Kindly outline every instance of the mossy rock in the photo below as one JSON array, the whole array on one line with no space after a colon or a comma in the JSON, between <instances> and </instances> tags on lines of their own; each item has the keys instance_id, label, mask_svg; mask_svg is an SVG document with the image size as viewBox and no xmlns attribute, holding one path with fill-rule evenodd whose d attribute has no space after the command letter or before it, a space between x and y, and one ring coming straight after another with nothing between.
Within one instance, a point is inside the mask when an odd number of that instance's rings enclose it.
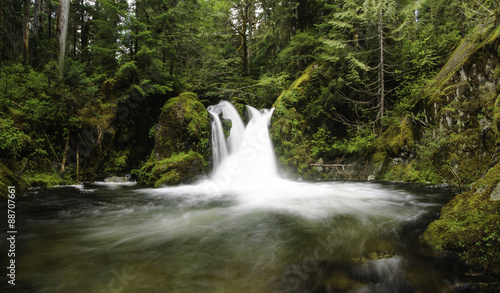
<instances>
[{"instance_id":1,"label":"mossy rock","mask_svg":"<svg viewBox=\"0 0 500 293\"><path fill-rule=\"evenodd\" d=\"M133 171L133 174L137 176L139 184L157 187L163 185L175 185L183 183L192 178L203 173L207 168L211 152L209 135L210 123L207 112L204 105L200 102L195 93L187 92L181 94L177 97L168 100L163 107L155 131L155 147L150 158L140 170ZM114 163L120 163L122 157L117 157L118 161Z\"/></svg>"},{"instance_id":2,"label":"mossy rock","mask_svg":"<svg viewBox=\"0 0 500 293\"><path fill-rule=\"evenodd\" d=\"M314 71L318 66L315 64L311 64L298 79L293 82L289 89L285 90L278 98L273 106L275 108L270 129L270 133L278 158L279 164L287 171L306 178L312 178L313 173L311 168L307 164L312 161L309 151L310 147L306 132L308 123L306 115L302 114L300 109L304 109L305 97L305 91Z\"/></svg>"},{"instance_id":3,"label":"mossy rock","mask_svg":"<svg viewBox=\"0 0 500 293\"><path fill-rule=\"evenodd\" d=\"M15 186L16 188L16 193L21 193L27 191L30 186L21 176L17 175L4 165L0 162L0 186L1 194L5 197L7 197L7 192L8 186Z\"/></svg>"},{"instance_id":4,"label":"mossy rock","mask_svg":"<svg viewBox=\"0 0 500 293\"><path fill-rule=\"evenodd\" d=\"M190 151L187 153L180 153L172 155L171 157L156 161L152 160L148 162L138 171L134 172L138 177L138 183L150 186L158 187L162 185L177 185L185 182L200 174L202 174L206 166L205 161L202 155L194 151Z\"/></svg>"},{"instance_id":5,"label":"mossy rock","mask_svg":"<svg viewBox=\"0 0 500 293\"><path fill-rule=\"evenodd\" d=\"M210 126L209 115L204 105L198 99L196 93L187 92L181 94L177 97L169 99L163 107L155 131L155 140L154 159L159 160L169 157L176 153L185 152L193 150L207 156L210 156L210 143L209 134Z\"/></svg>"},{"instance_id":6,"label":"mossy rock","mask_svg":"<svg viewBox=\"0 0 500 293\"><path fill-rule=\"evenodd\" d=\"M468 263L478 268L480 272L484 271L495 276L500 276L500 200L495 200L494 190L500 189L500 162L490 169L486 175L474 183L471 190L457 196L444 206L439 219L431 223L420 239L438 253L449 253L456 254Z\"/></svg>"}]
</instances>

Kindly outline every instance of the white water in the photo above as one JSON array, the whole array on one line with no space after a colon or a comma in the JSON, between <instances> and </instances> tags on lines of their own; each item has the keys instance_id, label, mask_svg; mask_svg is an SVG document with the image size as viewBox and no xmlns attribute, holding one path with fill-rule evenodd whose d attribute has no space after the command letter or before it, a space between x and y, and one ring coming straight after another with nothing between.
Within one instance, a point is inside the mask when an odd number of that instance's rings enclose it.
<instances>
[{"instance_id":1,"label":"white water","mask_svg":"<svg viewBox=\"0 0 500 293\"><path fill-rule=\"evenodd\" d=\"M376 184L338 183L309 183L292 181L280 177L274 152L268 129L273 110L259 110L247 105L249 122L245 125L234 106L225 100L216 105L208 107L212 120L212 136L214 168L210 177L190 185L143 190L150 195L173 197L178 197L194 203L229 197L237 204L231 208L237 213L252 212L257 210L272 211L296 215L310 219L319 219L341 214L354 214L360 216L377 216L396 221L411 220L420 215L420 208L415 207L409 208L405 204L410 198L397 192L391 192ZM231 129L226 140L224 136L223 120L231 120Z\"/></svg>"}]
</instances>

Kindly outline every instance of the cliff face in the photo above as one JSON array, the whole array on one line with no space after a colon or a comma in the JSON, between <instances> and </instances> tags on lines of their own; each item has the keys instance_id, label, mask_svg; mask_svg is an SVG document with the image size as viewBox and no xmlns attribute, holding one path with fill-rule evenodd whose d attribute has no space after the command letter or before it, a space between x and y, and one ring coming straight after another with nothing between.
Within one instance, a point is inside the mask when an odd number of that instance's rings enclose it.
<instances>
[{"instance_id":1,"label":"cliff face","mask_svg":"<svg viewBox=\"0 0 500 293\"><path fill-rule=\"evenodd\" d=\"M500 26L487 28L480 28L467 39L462 44L455 52L448 63L437 76L430 95L428 117L429 122L435 125L428 136L441 144L431 158L433 165L439 173L443 173L448 169L453 175L455 183L470 186L470 190L457 196L443 208L439 219L432 223L422 236L423 242L439 253L451 253L457 255L467 262L477 267L479 272L500 276L500 165L498 156L500 143L499 121L500 89Z\"/></svg>"}]
</instances>

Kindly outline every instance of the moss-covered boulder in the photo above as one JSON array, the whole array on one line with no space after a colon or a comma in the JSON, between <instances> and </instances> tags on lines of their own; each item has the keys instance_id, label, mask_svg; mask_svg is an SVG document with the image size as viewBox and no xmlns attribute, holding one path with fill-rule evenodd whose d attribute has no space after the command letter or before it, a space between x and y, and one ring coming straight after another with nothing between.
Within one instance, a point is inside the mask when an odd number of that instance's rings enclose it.
<instances>
[{"instance_id":1,"label":"moss-covered boulder","mask_svg":"<svg viewBox=\"0 0 500 293\"><path fill-rule=\"evenodd\" d=\"M25 192L29 188L29 184L22 178L11 171L11 170L1 163L0 164L0 188L2 196L7 197L7 190L8 186L15 186L16 188L16 192L19 193Z\"/></svg>"},{"instance_id":2,"label":"moss-covered boulder","mask_svg":"<svg viewBox=\"0 0 500 293\"><path fill-rule=\"evenodd\" d=\"M484 272L500 277L500 195L500 163L498 163L482 178L475 182L470 190L457 196L444 206L439 219L431 223L420 239L438 253L451 253L460 256L463 260L477 268L479 272Z\"/></svg>"},{"instance_id":3,"label":"moss-covered boulder","mask_svg":"<svg viewBox=\"0 0 500 293\"><path fill-rule=\"evenodd\" d=\"M136 170L133 172L137 177L139 183L145 185L157 187L161 185L176 185L185 182L194 177L204 173L207 169L211 153L209 132L210 124L208 113L197 97L194 93L187 92L180 95L167 101L163 107L155 131L155 147L149 159L140 170Z\"/></svg>"},{"instance_id":4,"label":"moss-covered boulder","mask_svg":"<svg viewBox=\"0 0 500 293\"><path fill-rule=\"evenodd\" d=\"M210 142L209 137L210 123L208 113L205 107L198 99L196 94L191 92L182 93L177 97L169 99L163 107L155 131L155 139L154 158L158 160L169 157L176 153L185 152L192 150L204 155L209 155L210 151Z\"/></svg>"}]
</instances>

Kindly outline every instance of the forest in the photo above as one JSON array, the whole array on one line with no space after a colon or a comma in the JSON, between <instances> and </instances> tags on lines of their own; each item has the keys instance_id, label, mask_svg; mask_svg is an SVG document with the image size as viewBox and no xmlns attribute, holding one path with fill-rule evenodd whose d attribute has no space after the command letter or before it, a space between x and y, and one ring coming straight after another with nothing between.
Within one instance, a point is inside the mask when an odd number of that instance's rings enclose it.
<instances>
[{"instance_id":1,"label":"forest","mask_svg":"<svg viewBox=\"0 0 500 293\"><path fill-rule=\"evenodd\" d=\"M325 161L366 155L376 149L391 127L402 122L397 118L411 116L414 122L423 121L419 102L426 96L430 81L443 66L462 39L479 26L496 26L499 20L498 1L466 1L450 0L430 1L362 0L240 1L94 0L46 0L24 1L2 0L0 19L0 147L2 164L32 184L45 186L65 182L91 180L142 168L154 146L154 130L164 102L184 92L194 92L205 107L223 99L260 108L271 108L282 94L312 65L310 85L298 95L295 91L291 99L301 118L285 117L276 125L285 125L283 131L297 133L294 138L283 141L279 132L272 135L282 163L298 170L320 158ZM292 164L291 158L298 159L293 146L298 139L307 142L307 154Z\"/></svg>"}]
</instances>

